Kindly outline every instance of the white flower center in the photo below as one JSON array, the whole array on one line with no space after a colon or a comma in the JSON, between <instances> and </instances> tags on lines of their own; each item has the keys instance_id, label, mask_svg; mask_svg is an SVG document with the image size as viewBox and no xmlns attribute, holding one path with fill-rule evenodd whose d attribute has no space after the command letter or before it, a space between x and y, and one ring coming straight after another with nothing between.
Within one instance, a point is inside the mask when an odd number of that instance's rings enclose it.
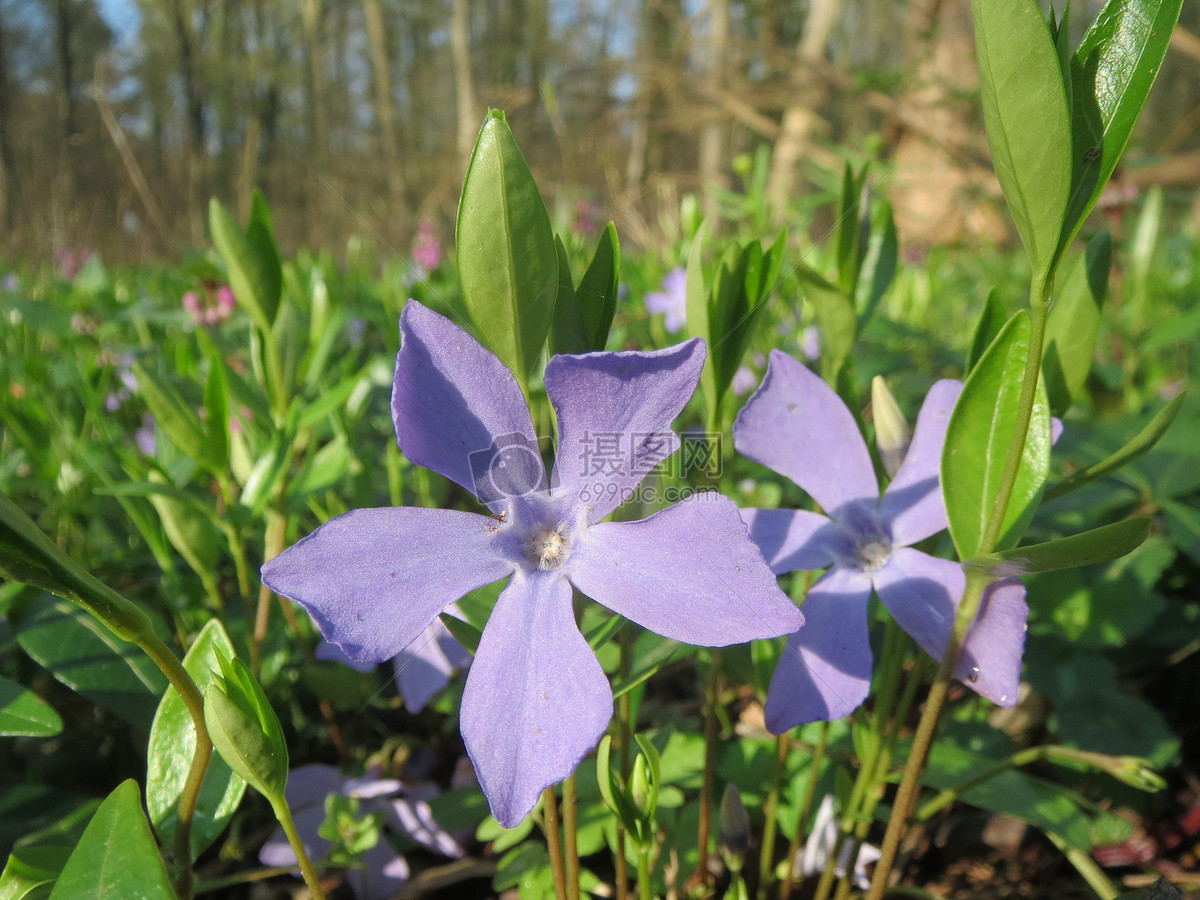
<instances>
[{"instance_id":1,"label":"white flower center","mask_svg":"<svg viewBox=\"0 0 1200 900\"><path fill-rule=\"evenodd\" d=\"M864 571L876 571L886 564L890 558L892 548L890 541L883 539L872 539L859 544L858 550L860 565Z\"/></svg>"},{"instance_id":2,"label":"white flower center","mask_svg":"<svg viewBox=\"0 0 1200 900\"><path fill-rule=\"evenodd\" d=\"M539 569L546 570L557 568L565 561L569 551L568 545L563 533L563 526L544 528L534 533L527 543L527 549L529 558Z\"/></svg>"}]
</instances>

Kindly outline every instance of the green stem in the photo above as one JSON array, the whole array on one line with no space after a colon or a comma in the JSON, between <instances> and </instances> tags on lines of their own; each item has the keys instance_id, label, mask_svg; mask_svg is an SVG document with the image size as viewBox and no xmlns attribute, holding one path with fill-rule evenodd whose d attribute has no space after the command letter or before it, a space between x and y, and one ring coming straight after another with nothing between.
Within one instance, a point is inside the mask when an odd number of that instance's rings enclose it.
<instances>
[{"instance_id":1,"label":"green stem","mask_svg":"<svg viewBox=\"0 0 1200 900\"><path fill-rule=\"evenodd\" d=\"M826 721L821 724L820 735L810 763L809 774L807 781L795 832L789 846L787 858L787 876L781 885L780 900L788 900L793 882L795 861L804 839L805 827L811 813L819 774L826 752L832 723Z\"/></svg>"},{"instance_id":2,"label":"green stem","mask_svg":"<svg viewBox=\"0 0 1200 900\"><path fill-rule=\"evenodd\" d=\"M1047 831L1046 835L1059 848L1088 884L1100 900L1114 900L1118 895L1118 891L1099 866L1086 852L1068 845L1060 836L1053 832Z\"/></svg>"},{"instance_id":3,"label":"green stem","mask_svg":"<svg viewBox=\"0 0 1200 900\"><path fill-rule=\"evenodd\" d=\"M302 840L297 830L290 809L280 795L277 799L269 799L276 817L281 825L297 859L301 874L314 900L325 900L325 896L320 884L318 876L306 851Z\"/></svg>"},{"instance_id":4,"label":"green stem","mask_svg":"<svg viewBox=\"0 0 1200 900\"><path fill-rule=\"evenodd\" d=\"M618 711L617 722L621 783L627 785L632 762L631 746L632 742L632 692L626 691L617 699ZM628 860L626 855L627 835L622 821L618 818L617 824L615 870L616 900L628 900L629 894ZM621 678L627 678L631 667L632 641L631 629L627 627L622 629L619 636L620 658L618 670Z\"/></svg>"},{"instance_id":5,"label":"green stem","mask_svg":"<svg viewBox=\"0 0 1200 900\"><path fill-rule=\"evenodd\" d=\"M565 861L564 868L568 900L580 900L580 868L577 841L577 826L576 785L575 773L574 772L563 781L563 805L562 812L565 850Z\"/></svg>"},{"instance_id":6,"label":"green stem","mask_svg":"<svg viewBox=\"0 0 1200 900\"><path fill-rule=\"evenodd\" d=\"M759 897L765 897L769 886L773 880L775 847L777 828L777 814L780 792L780 785L785 771L789 744L789 739L786 732L777 737L776 757L767 797L764 803L764 828L761 848L758 893Z\"/></svg>"},{"instance_id":7,"label":"green stem","mask_svg":"<svg viewBox=\"0 0 1200 900\"><path fill-rule=\"evenodd\" d=\"M639 900L653 900L649 861L650 857L648 850L639 847L637 858L637 871Z\"/></svg>"},{"instance_id":8,"label":"green stem","mask_svg":"<svg viewBox=\"0 0 1200 900\"><path fill-rule=\"evenodd\" d=\"M931 686L897 793L878 861L866 900L882 900L903 831L916 798L918 778L923 770L938 724L959 650L977 612L985 590L991 579L969 571L964 592L957 611L954 626L935 679ZM998 543L1019 470L1032 416L1040 370L1052 284L1048 282L1031 291L1031 328L1028 352L1011 440L992 509L981 539L978 555L991 553Z\"/></svg>"},{"instance_id":9,"label":"green stem","mask_svg":"<svg viewBox=\"0 0 1200 900\"><path fill-rule=\"evenodd\" d=\"M543 825L557 900L567 900L567 889L563 863L564 863L559 831L557 801L552 784L543 791Z\"/></svg>"},{"instance_id":10,"label":"green stem","mask_svg":"<svg viewBox=\"0 0 1200 900\"><path fill-rule=\"evenodd\" d=\"M711 652L711 663L705 692L706 700L705 735L705 764L699 804L698 842L698 864L691 881L701 885L708 885L708 866L715 769L716 745L718 737L719 676L721 653L720 648L713 648Z\"/></svg>"}]
</instances>

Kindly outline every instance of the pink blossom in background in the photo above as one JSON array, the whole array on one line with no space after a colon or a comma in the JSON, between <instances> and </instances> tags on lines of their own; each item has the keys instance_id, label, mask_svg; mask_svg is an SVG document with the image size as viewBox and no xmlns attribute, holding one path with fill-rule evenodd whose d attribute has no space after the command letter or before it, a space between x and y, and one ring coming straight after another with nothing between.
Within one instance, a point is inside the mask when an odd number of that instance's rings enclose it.
<instances>
[{"instance_id":1,"label":"pink blossom in background","mask_svg":"<svg viewBox=\"0 0 1200 900\"><path fill-rule=\"evenodd\" d=\"M83 248L76 250L69 248L60 248L54 252L59 271L63 278L68 281L72 281L85 264L90 258L93 252L88 248Z\"/></svg>"},{"instance_id":2,"label":"pink blossom in background","mask_svg":"<svg viewBox=\"0 0 1200 900\"><path fill-rule=\"evenodd\" d=\"M428 272L434 271L441 263L443 252L441 244L434 225L430 220L422 220L418 227L417 237L412 250L413 260L423 269Z\"/></svg>"}]
</instances>

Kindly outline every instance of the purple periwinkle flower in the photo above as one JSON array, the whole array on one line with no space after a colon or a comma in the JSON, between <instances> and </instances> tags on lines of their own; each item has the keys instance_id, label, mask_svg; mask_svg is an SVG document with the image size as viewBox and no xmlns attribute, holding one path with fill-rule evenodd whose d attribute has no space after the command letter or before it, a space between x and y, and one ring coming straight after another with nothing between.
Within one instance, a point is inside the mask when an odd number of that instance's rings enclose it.
<instances>
[{"instance_id":1,"label":"purple periwinkle flower","mask_svg":"<svg viewBox=\"0 0 1200 900\"><path fill-rule=\"evenodd\" d=\"M664 326L669 333L677 333L686 326L686 269L680 266L673 269L664 276L661 283L661 291L648 293L644 299L646 310L651 314L665 313Z\"/></svg>"},{"instance_id":2,"label":"purple periwinkle flower","mask_svg":"<svg viewBox=\"0 0 1200 900\"><path fill-rule=\"evenodd\" d=\"M840 718L859 706L869 692L872 663L866 606L873 589L898 624L935 658L940 658L948 642L966 578L959 563L930 556L910 546L948 527L939 479L940 459L949 417L962 387L956 380L939 380L928 392L902 465L881 497L870 455L852 414L833 390L795 359L774 350L762 385L739 413L733 431L737 451L794 480L828 515L801 510L747 509L741 513L775 573L829 568L810 590L803 606L808 625L790 637L770 685L765 711L767 727L776 734L807 722ZM957 660L955 676L998 705L1016 703L1027 611L1022 583L1006 578L990 586Z\"/></svg>"},{"instance_id":3,"label":"purple periwinkle flower","mask_svg":"<svg viewBox=\"0 0 1200 900\"><path fill-rule=\"evenodd\" d=\"M356 660L391 659L420 636L443 609L481 586L508 578L482 636L465 684L460 717L464 742L496 819L512 828L532 809L543 789L567 776L596 743L612 717L612 693L606 677L574 620L573 588L654 632L687 643L720 646L795 632L804 618L778 586L730 500L716 493L697 494L638 522L603 522L657 463L677 450L681 441L669 427L693 393L704 362L703 342L696 339L656 352L611 352L554 356L545 367L544 386L557 415L559 437L553 482L548 483L531 417L518 382L500 360L450 321L410 300L404 311L391 406L399 444L411 462L435 470L475 494L493 512L491 516L457 510L393 508L355 510L334 518L263 567L263 579L272 589L305 605L325 636ZM616 438L625 450L619 465L582 466L598 434Z\"/></svg>"},{"instance_id":4,"label":"purple periwinkle flower","mask_svg":"<svg viewBox=\"0 0 1200 900\"><path fill-rule=\"evenodd\" d=\"M463 852L457 841L436 823L427 801L438 791L431 785L406 786L397 780L368 776L348 780L333 766L318 763L300 766L290 771L285 793L299 835L307 853L315 860L325 856L331 848L331 842L317 833L326 816L325 800L332 793L360 799L363 815L379 810L388 826L439 853L454 858L462 857ZM409 867L404 857L395 852L387 838L380 834L379 842L362 854L363 867L350 871L350 881L356 897L362 900L382 900L393 895L409 878ZM284 867L297 865L296 856L280 826L260 850L259 859L263 865Z\"/></svg>"}]
</instances>

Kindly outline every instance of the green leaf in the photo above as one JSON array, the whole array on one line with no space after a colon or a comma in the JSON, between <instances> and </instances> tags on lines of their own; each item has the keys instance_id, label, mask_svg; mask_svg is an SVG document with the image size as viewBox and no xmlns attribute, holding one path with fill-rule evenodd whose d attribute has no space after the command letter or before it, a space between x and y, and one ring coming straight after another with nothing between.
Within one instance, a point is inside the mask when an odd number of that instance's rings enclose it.
<instances>
[{"instance_id":1,"label":"green leaf","mask_svg":"<svg viewBox=\"0 0 1200 900\"><path fill-rule=\"evenodd\" d=\"M822 378L837 390L843 381L848 362L857 334L857 321L851 300L838 289L809 267L801 264L795 269L801 283L801 294L812 306L820 330L822 349L820 361Z\"/></svg>"},{"instance_id":2,"label":"green leaf","mask_svg":"<svg viewBox=\"0 0 1200 900\"><path fill-rule=\"evenodd\" d=\"M209 221L213 242L226 263L231 287L238 302L248 313L262 332L269 335L278 313L282 291L282 269L268 210L260 194L255 192L249 224L245 234L217 198L210 200Z\"/></svg>"},{"instance_id":3,"label":"green leaf","mask_svg":"<svg viewBox=\"0 0 1200 900\"><path fill-rule=\"evenodd\" d=\"M170 686L163 696L152 724L147 750L146 803L150 818L163 846L174 846L179 801L195 751L195 726L177 690ZM239 804L245 789L245 782L233 772L221 758L215 758L211 762L203 783L192 824L191 839L192 859L196 858L222 831ZM218 620L212 619L201 630L183 660L183 665L202 693L211 682L216 649L232 657L234 651L228 636Z\"/></svg>"},{"instance_id":4,"label":"green leaf","mask_svg":"<svg viewBox=\"0 0 1200 900\"><path fill-rule=\"evenodd\" d=\"M131 368L137 382L140 395L159 426L176 447L203 468L211 472L224 471L223 460L213 453L214 447L206 430L197 413L183 399L176 390L160 379L152 376L136 361Z\"/></svg>"},{"instance_id":5,"label":"green leaf","mask_svg":"<svg viewBox=\"0 0 1200 900\"><path fill-rule=\"evenodd\" d=\"M1101 308L1105 297L1112 256L1112 240L1107 232L1101 232L1090 241L1084 254L1078 258L1057 290L1057 296L1048 316L1043 367L1051 413L1056 416L1063 415L1082 391L1092 366L1093 356L1101 320Z\"/></svg>"},{"instance_id":6,"label":"green leaf","mask_svg":"<svg viewBox=\"0 0 1200 900\"><path fill-rule=\"evenodd\" d=\"M1041 288L1049 282L1056 260L1071 184L1071 136L1068 103L1056 49L1037 0L973 0L972 5L986 132L996 174L1030 260L1035 287Z\"/></svg>"},{"instance_id":7,"label":"green leaf","mask_svg":"<svg viewBox=\"0 0 1200 900\"><path fill-rule=\"evenodd\" d=\"M211 672L211 681L204 693L205 718L215 748L231 769L274 804L283 803L288 770L288 752L280 723L256 678L238 657L228 658L214 646L220 670Z\"/></svg>"},{"instance_id":8,"label":"green leaf","mask_svg":"<svg viewBox=\"0 0 1200 900\"><path fill-rule=\"evenodd\" d=\"M1064 250L1081 227L1120 160L1164 58L1184 0L1109 0L1091 25L1071 60L1071 118L1073 174L1061 245Z\"/></svg>"},{"instance_id":9,"label":"green leaf","mask_svg":"<svg viewBox=\"0 0 1200 900\"><path fill-rule=\"evenodd\" d=\"M0 677L0 736L19 736L48 737L61 733L63 724L56 711L35 694L9 679Z\"/></svg>"},{"instance_id":10,"label":"green leaf","mask_svg":"<svg viewBox=\"0 0 1200 900\"><path fill-rule=\"evenodd\" d=\"M705 343L707 353L700 380L709 414L709 419L715 418L715 411L719 405L716 388L715 365L711 344L711 327L709 309L709 291L706 287L703 269L703 245L706 234L706 224L702 222L692 240L685 271L686 319L686 331L688 336L701 338Z\"/></svg>"},{"instance_id":11,"label":"green leaf","mask_svg":"<svg viewBox=\"0 0 1200 900\"><path fill-rule=\"evenodd\" d=\"M559 236L555 234L555 244L559 271L557 292L552 323L548 338L550 355L586 353L590 343L582 312L570 271L567 251Z\"/></svg>"},{"instance_id":12,"label":"green leaf","mask_svg":"<svg viewBox=\"0 0 1200 900\"><path fill-rule=\"evenodd\" d=\"M1137 435L1117 451L1104 459L1074 473L1067 478L1050 486L1044 495L1047 500L1066 494L1123 467L1152 448L1166 433L1175 419L1186 398L1186 394L1179 394L1163 407Z\"/></svg>"},{"instance_id":13,"label":"green leaf","mask_svg":"<svg viewBox=\"0 0 1200 900\"><path fill-rule=\"evenodd\" d=\"M219 538L209 519L195 508L196 504L192 500L183 501L165 492L148 493L148 498L161 519L164 530L171 544L197 574L203 579L212 578L220 553ZM156 471L150 471L149 478L151 483L161 482L163 476Z\"/></svg>"},{"instance_id":14,"label":"green leaf","mask_svg":"<svg viewBox=\"0 0 1200 900\"><path fill-rule=\"evenodd\" d=\"M898 266L898 237L891 205L885 199L872 200L870 215L870 231L855 293L855 306L858 316L858 328L862 328L871 317L893 280Z\"/></svg>"},{"instance_id":15,"label":"green leaf","mask_svg":"<svg viewBox=\"0 0 1200 900\"><path fill-rule=\"evenodd\" d=\"M836 250L838 273L838 286L844 295L851 297L855 295L861 261L860 247L861 231L859 226L862 191L867 172L866 166L856 175L848 162L844 166L836 231Z\"/></svg>"},{"instance_id":16,"label":"green leaf","mask_svg":"<svg viewBox=\"0 0 1200 900\"><path fill-rule=\"evenodd\" d=\"M93 617L69 603L46 595L34 603L19 623L16 637L23 650L62 683L142 730L148 730L159 698L166 686L166 680L160 671L137 647L118 638Z\"/></svg>"},{"instance_id":17,"label":"green leaf","mask_svg":"<svg viewBox=\"0 0 1200 900\"><path fill-rule=\"evenodd\" d=\"M464 303L477 330L477 337L503 360L524 383L539 359L552 318L558 281L558 261L552 229L542 197L502 113L490 111L480 132L464 182L457 221L457 260Z\"/></svg>"},{"instance_id":18,"label":"green leaf","mask_svg":"<svg viewBox=\"0 0 1200 900\"><path fill-rule=\"evenodd\" d=\"M117 787L98 808L63 868L50 895L50 900L77 900L85 897L91 900L175 900L176 896L142 810L138 785L132 780L127 780Z\"/></svg>"},{"instance_id":19,"label":"green leaf","mask_svg":"<svg viewBox=\"0 0 1200 900\"><path fill-rule=\"evenodd\" d=\"M219 352L204 338L205 352L210 366L204 390L204 403L206 414L205 427L207 434L206 456L213 462L213 474L223 475L228 471L230 459L229 391L225 370L225 363Z\"/></svg>"},{"instance_id":20,"label":"green leaf","mask_svg":"<svg viewBox=\"0 0 1200 900\"><path fill-rule=\"evenodd\" d=\"M579 283L577 295L588 339L587 351L599 351L605 349L617 302L620 261L619 244L615 225L610 221L602 233L592 260Z\"/></svg>"},{"instance_id":21,"label":"green leaf","mask_svg":"<svg viewBox=\"0 0 1200 900\"><path fill-rule=\"evenodd\" d=\"M482 630L472 624L447 613L442 613L439 617L441 622L456 640L473 655L477 652L479 642L482 636Z\"/></svg>"},{"instance_id":22,"label":"green leaf","mask_svg":"<svg viewBox=\"0 0 1200 900\"><path fill-rule=\"evenodd\" d=\"M973 334L965 365L965 373L969 374L975 367L993 341L1003 328L1008 318L1008 314L994 287L988 293Z\"/></svg>"},{"instance_id":23,"label":"green leaf","mask_svg":"<svg viewBox=\"0 0 1200 900\"><path fill-rule=\"evenodd\" d=\"M968 560L963 566L981 570L995 576L1021 575L1080 567L1113 560L1128 554L1140 546L1149 534L1151 523L1150 517L1138 516L1078 534L1042 543L999 552Z\"/></svg>"},{"instance_id":24,"label":"green leaf","mask_svg":"<svg viewBox=\"0 0 1200 900\"><path fill-rule=\"evenodd\" d=\"M49 895L54 883L69 855L71 847L48 847L36 846L17 848L10 854L0 878L0 900L45 900Z\"/></svg>"},{"instance_id":25,"label":"green leaf","mask_svg":"<svg viewBox=\"0 0 1200 900\"><path fill-rule=\"evenodd\" d=\"M1050 421L1044 387L1039 383L1032 416L1015 483L995 548L982 546L986 525L996 505L1002 475L1015 430L1015 422L1030 340L1029 314L1022 311L1013 316L968 377L949 422L941 466L942 483L952 538L962 560L1016 544L1031 518L1048 473L1050 446Z\"/></svg>"}]
</instances>

